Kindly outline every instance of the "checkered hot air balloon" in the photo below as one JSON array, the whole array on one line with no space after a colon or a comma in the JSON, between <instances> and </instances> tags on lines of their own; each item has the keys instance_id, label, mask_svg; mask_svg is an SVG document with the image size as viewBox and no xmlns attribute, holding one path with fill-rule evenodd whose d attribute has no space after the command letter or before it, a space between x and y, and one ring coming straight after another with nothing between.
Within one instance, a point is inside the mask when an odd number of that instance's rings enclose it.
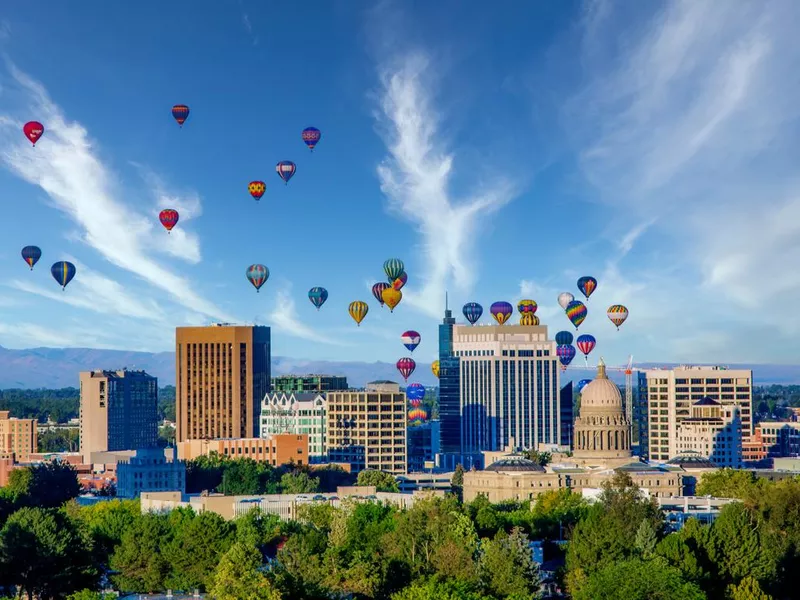
<instances>
[{"instance_id":1,"label":"checkered hot air balloon","mask_svg":"<svg viewBox=\"0 0 800 600\"><path fill-rule=\"evenodd\" d=\"M248 190L252 197L257 201L261 199L265 192L266 188L265 182L259 180L255 180L250 182L248 186Z\"/></svg>"},{"instance_id":2,"label":"checkered hot air balloon","mask_svg":"<svg viewBox=\"0 0 800 600\"><path fill-rule=\"evenodd\" d=\"M557 347L557 355L562 366L562 370L566 370L567 366L571 363L575 356L577 352L574 346L570 345L561 345Z\"/></svg>"},{"instance_id":3,"label":"checkered hot air balloon","mask_svg":"<svg viewBox=\"0 0 800 600\"><path fill-rule=\"evenodd\" d=\"M621 325L625 322L629 315L629 311L625 306L621 305L613 305L608 309L607 314L608 318L615 324L618 330Z\"/></svg>"}]
</instances>

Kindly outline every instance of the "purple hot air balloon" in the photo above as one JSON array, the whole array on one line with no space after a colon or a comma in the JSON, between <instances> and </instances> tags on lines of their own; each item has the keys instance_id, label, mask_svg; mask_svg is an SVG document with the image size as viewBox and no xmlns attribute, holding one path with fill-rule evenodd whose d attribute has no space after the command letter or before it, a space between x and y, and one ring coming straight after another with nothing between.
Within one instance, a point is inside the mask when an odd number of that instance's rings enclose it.
<instances>
[{"instance_id":1,"label":"purple hot air balloon","mask_svg":"<svg viewBox=\"0 0 800 600\"><path fill-rule=\"evenodd\" d=\"M467 320L474 326L477 321L481 318L483 311L483 307L479 303L475 302L468 302L462 307L462 312Z\"/></svg>"},{"instance_id":2,"label":"purple hot air balloon","mask_svg":"<svg viewBox=\"0 0 800 600\"><path fill-rule=\"evenodd\" d=\"M566 367L571 363L575 356L577 351L574 346L570 345L558 345L557 348L557 355L560 361L562 366L562 370L566 370Z\"/></svg>"},{"instance_id":3,"label":"purple hot air balloon","mask_svg":"<svg viewBox=\"0 0 800 600\"><path fill-rule=\"evenodd\" d=\"M491 314L499 325L503 325L510 317L513 313L513 308L510 303L503 301L499 301L492 304L490 308Z\"/></svg>"}]
</instances>

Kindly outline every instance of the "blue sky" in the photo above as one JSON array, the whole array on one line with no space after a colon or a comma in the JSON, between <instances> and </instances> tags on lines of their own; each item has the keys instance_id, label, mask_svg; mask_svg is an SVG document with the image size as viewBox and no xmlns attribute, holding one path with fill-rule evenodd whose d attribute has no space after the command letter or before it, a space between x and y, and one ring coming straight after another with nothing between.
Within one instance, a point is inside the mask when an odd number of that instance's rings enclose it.
<instances>
[{"instance_id":1,"label":"blue sky","mask_svg":"<svg viewBox=\"0 0 800 600\"><path fill-rule=\"evenodd\" d=\"M700 2L505 2L498 11L452 1L360 3L343 0L314 5L255 1L140 3L134 7L89 0L74 6L52 1L9 8L0 24L0 241L0 346L75 346L157 351L174 347L174 326L224 320L272 325L274 355L316 359L394 360L406 354L398 337L412 327L424 338L415 355L424 362L436 357L435 333L448 289L454 310L469 300L483 303L532 297L551 332L570 328L555 299L588 273L600 280L581 331L594 334L606 362L643 361L796 362L800 354L800 318L794 309L800 290L800 220L799 41L794 30L800 7L794 0L742 3ZM369 291L390 256L404 259L409 276L404 299L393 315L377 306ZM61 258L74 261L79 273L64 293L51 278L48 266ZM258 295L244 278L245 268L256 261L268 265L272 275ZM21 125L32 118L44 122L47 132L34 150L22 135ZM619 333L604 315L614 302L628 305L632 315ZM44 257L31 273L18 254L27 243L42 246ZM166 206L180 210L181 221L169 237L156 219ZM312 155L301 141L300 131L309 124L321 128L324 137ZM371 311L358 329L346 312L354 299L369 301ZM297 174L285 187L273 170L279 159L297 162ZM316 284L328 288L331 297L318 313L305 295ZM185 102L193 112L182 130L172 120L170 108ZM267 192L258 204L248 195L247 182L266 180Z\"/></svg>"}]
</instances>

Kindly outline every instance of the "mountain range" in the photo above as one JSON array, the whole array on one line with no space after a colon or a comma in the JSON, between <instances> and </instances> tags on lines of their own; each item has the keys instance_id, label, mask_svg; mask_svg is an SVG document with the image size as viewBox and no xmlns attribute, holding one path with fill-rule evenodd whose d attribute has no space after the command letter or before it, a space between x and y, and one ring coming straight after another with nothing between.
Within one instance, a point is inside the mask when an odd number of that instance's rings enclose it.
<instances>
[{"instance_id":1,"label":"mountain range","mask_svg":"<svg viewBox=\"0 0 800 600\"><path fill-rule=\"evenodd\" d=\"M141 369L159 378L159 386L175 384L175 356L173 352L154 353L84 348L56 348L8 349L0 346L0 388L49 388L78 387L78 372L96 369ZM317 373L346 376L351 387L361 387L371 380L391 380L403 383L394 363L308 360L277 356L272 358L272 375ZM753 369L755 384L787 384L800 383L800 365L752 364L729 364L729 368ZM418 363L416 371L410 379L428 386L436 386L437 382L430 369L430 363ZM594 369L581 367L577 358L563 381L594 377ZM638 369L675 367L676 363L636 363ZM625 381L622 370L610 370L609 376L618 383Z\"/></svg>"}]
</instances>

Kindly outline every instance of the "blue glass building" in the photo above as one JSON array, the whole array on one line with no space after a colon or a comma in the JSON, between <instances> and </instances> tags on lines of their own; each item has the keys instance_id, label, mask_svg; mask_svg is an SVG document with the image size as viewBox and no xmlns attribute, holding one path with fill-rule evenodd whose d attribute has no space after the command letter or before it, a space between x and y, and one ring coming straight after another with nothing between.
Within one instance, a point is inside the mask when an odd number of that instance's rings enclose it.
<instances>
[{"instance_id":1,"label":"blue glass building","mask_svg":"<svg viewBox=\"0 0 800 600\"><path fill-rule=\"evenodd\" d=\"M452 312L446 304L445 316L439 327L439 395L440 445L441 453L461 453L461 417L460 394L460 361L453 353L453 327L457 321L452 316Z\"/></svg>"}]
</instances>

